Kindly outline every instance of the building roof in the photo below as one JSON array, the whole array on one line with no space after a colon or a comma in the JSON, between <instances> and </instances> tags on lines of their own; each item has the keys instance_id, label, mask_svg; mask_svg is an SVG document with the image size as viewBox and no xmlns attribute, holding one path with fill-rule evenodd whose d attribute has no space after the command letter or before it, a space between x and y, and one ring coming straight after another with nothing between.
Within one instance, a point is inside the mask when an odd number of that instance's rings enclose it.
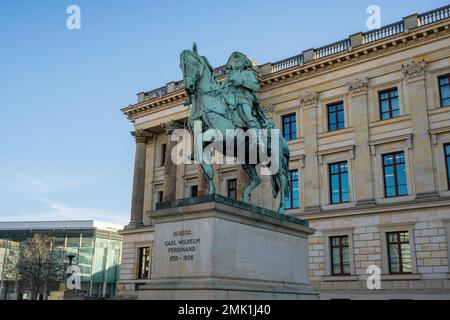
<instances>
[{"instance_id":1,"label":"building roof","mask_svg":"<svg viewBox=\"0 0 450 320\"><path fill-rule=\"evenodd\" d=\"M122 226L117 225L110 223L93 220L63 220L59 221L16 221L0 222L0 230L29 230L68 229L97 229L111 231L117 231L123 229Z\"/></svg>"}]
</instances>

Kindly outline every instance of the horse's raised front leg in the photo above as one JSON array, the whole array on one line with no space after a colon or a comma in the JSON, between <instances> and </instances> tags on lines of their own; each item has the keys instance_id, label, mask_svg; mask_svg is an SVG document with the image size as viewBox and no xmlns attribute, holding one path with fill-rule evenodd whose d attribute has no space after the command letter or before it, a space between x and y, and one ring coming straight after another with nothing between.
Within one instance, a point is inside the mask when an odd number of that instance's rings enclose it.
<instances>
[{"instance_id":1,"label":"horse's raised front leg","mask_svg":"<svg viewBox=\"0 0 450 320\"><path fill-rule=\"evenodd\" d=\"M248 186L245 187L243 193L242 197L242 201L245 203L249 203L250 201L250 195L253 190L260 185L261 181L261 179L258 175L255 165L252 165L242 164L242 167L247 174L248 174L250 178L250 182Z\"/></svg>"}]
</instances>

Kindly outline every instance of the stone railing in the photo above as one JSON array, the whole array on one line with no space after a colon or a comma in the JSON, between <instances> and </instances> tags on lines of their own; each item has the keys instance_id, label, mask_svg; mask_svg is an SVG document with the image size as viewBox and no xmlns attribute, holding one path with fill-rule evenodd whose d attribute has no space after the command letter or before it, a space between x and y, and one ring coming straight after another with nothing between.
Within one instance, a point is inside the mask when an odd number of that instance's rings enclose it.
<instances>
[{"instance_id":1,"label":"stone railing","mask_svg":"<svg viewBox=\"0 0 450 320\"><path fill-rule=\"evenodd\" d=\"M441 21L450 17L450 5L449 5L421 14L414 14L403 18L402 20L365 33L361 32L350 36L346 39L315 49L309 49L297 55L272 63L267 63L259 71L264 75L278 72L292 68L315 60L334 55L365 44L376 42L402 33L407 30ZM183 81L177 81L160 88L144 93L138 94L138 102L159 98L173 91L184 89ZM219 78L225 76L228 72L224 66L214 69L214 74Z\"/></svg>"},{"instance_id":2,"label":"stone railing","mask_svg":"<svg viewBox=\"0 0 450 320\"><path fill-rule=\"evenodd\" d=\"M424 13L419 15L418 19L418 23L420 27L421 26L429 24L445 19L449 18L450 14L450 5L448 5L443 7Z\"/></svg>"},{"instance_id":3,"label":"stone railing","mask_svg":"<svg viewBox=\"0 0 450 320\"><path fill-rule=\"evenodd\" d=\"M151 100L162 97L168 93L167 86L163 86L163 87L158 88L148 92L144 93L144 100Z\"/></svg>"},{"instance_id":4,"label":"stone railing","mask_svg":"<svg viewBox=\"0 0 450 320\"><path fill-rule=\"evenodd\" d=\"M402 33L404 30L404 25L403 21L399 21L399 22L394 23L372 31L368 32L363 35L363 44L369 43L383 39L389 37Z\"/></svg>"},{"instance_id":5,"label":"stone railing","mask_svg":"<svg viewBox=\"0 0 450 320\"><path fill-rule=\"evenodd\" d=\"M348 50L350 46L350 41L349 39L345 39L340 41L315 49L314 55L314 59L318 59L335 54Z\"/></svg>"},{"instance_id":6,"label":"stone railing","mask_svg":"<svg viewBox=\"0 0 450 320\"><path fill-rule=\"evenodd\" d=\"M303 55L301 54L285 59L281 60L272 64L271 68L271 72L273 73L287 69L297 66L303 63Z\"/></svg>"}]
</instances>

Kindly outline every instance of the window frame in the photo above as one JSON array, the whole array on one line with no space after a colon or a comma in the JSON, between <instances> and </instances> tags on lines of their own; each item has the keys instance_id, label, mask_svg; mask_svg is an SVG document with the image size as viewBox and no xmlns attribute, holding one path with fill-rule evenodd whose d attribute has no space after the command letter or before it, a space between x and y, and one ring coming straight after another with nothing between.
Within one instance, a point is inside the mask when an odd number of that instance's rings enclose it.
<instances>
[{"instance_id":1,"label":"window frame","mask_svg":"<svg viewBox=\"0 0 450 320\"><path fill-rule=\"evenodd\" d=\"M162 143L160 147L160 167L164 167L165 165L166 160L166 156L167 144L166 143Z\"/></svg>"},{"instance_id":2,"label":"window frame","mask_svg":"<svg viewBox=\"0 0 450 320\"><path fill-rule=\"evenodd\" d=\"M194 184L195 185L191 185L190 188L190 197L197 197L198 195L198 185ZM194 194L193 190L194 191L195 189L195 196Z\"/></svg>"},{"instance_id":3,"label":"window frame","mask_svg":"<svg viewBox=\"0 0 450 320\"><path fill-rule=\"evenodd\" d=\"M290 192L289 197L290 207L285 209L289 210L292 209L296 209L300 208L300 201L299 192L297 192L297 196L298 206L294 207L293 203L294 199L294 194L292 186L295 181L297 182L297 188L299 191L300 187L299 170L297 169L293 169L288 171L289 179ZM292 179L292 175L295 171L297 174L297 178L296 180Z\"/></svg>"},{"instance_id":4,"label":"window frame","mask_svg":"<svg viewBox=\"0 0 450 320\"><path fill-rule=\"evenodd\" d=\"M330 103L326 105L327 117L327 128L328 132L334 132L340 130L345 129L345 108L344 101L341 100L336 102ZM342 105L342 113L344 114L343 127L339 127L339 123L338 116L339 112L337 108L340 105ZM330 122L330 107L336 107L336 111L331 112L336 115L336 121L333 123ZM336 129L335 130L331 130L330 126L331 124L335 124L336 125Z\"/></svg>"},{"instance_id":5,"label":"window frame","mask_svg":"<svg viewBox=\"0 0 450 320\"><path fill-rule=\"evenodd\" d=\"M401 115L400 101L399 94L399 88L397 86L389 88L378 91L379 112L379 119L382 121L388 120L402 116ZM385 101L386 99L381 100L381 94L385 94L383 93L388 93L388 97L387 102L388 100L388 106L389 118L385 119L383 119L383 113L387 113L382 111L382 101ZM396 90L397 92L398 107L399 115L394 117L393 115L392 102L391 92L393 91Z\"/></svg>"},{"instance_id":6,"label":"window frame","mask_svg":"<svg viewBox=\"0 0 450 320\"><path fill-rule=\"evenodd\" d=\"M297 139L297 116L296 112L292 112L294 113L285 114L281 116L281 120L282 134L283 138L289 141ZM286 136L284 119L285 119L288 118L293 119L293 121L291 120L288 122L289 126L289 131L290 129L289 136L289 140ZM292 134L293 130L291 129L295 128L295 135Z\"/></svg>"},{"instance_id":7,"label":"window frame","mask_svg":"<svg viewBox=\"0 0 450 320\"><path fill-rule=\"evenodd\" d=\"M349 163L346 159L342 161L328 163L328 172L329 194L329 203L332 205L338 204L349 203L350 201L350 191L349 170ZM333 202L333 193L332 176L335 176L333 175L338 175L339 179L338 178L339 186L339 202ZM348 186L347 184L348 194L348 199L347 201L343 201L342 183L342 179L341 175L343 174L345 173L347 174ZM339 171L338 173L332 174L331 170L331 166L333 166L334 165L338 165ZM347 171L345 172L341 172L341 164L346 162L347 166Z\"/></svg>"},{"instance_id":8,"label":"window frame","mask_svg":"<svg viewBox=\"0 0 450 320\"><path fill-rule=\"evenodd\" d=\"M438 76L438 80L439 102L440 107L444 108L446 107L450 107L450 105L446 106L443 106L443 100L442 96L440 80L444 78L447 78L449 83L447 84L449 87L449 91L450 89L450 72L449 74L445 74Z\"/></svg>"},{"instance_id":9,"label":"window frame","mask_svg":"<svg viewBox=\"0 0 450 320\"><path fill-rule=\"evenodd\" d=\"M397 151L381 154L381 161L383 169L383 177L384 193L384 197L387 198L393 198L398 197L405 196L409 195L408 188L406 160L406 156L404 151L403 150L401 151ZM395 185L395 195L391 196L387 196L386 175L386 166L393 166L395 179L394 177ZM399 188L398 179L397 166L403 164L405 165L406 193L407 194L399 194ZM385 165L385 161L384 160L385 156L392 156L393 158L393 164L391 165ZM397 164L395 155L401 153L403 154L404 163L398 163Z\"/></svg>"},{"instance_id":10,"label":"window frame","mask_svg":"<svg viewBox=\"0 0 450 320\"><path fill-rule=\"evenodd\" d=\"M150 246L141 246L137 248L138 257L137 255L137 267L138 265L137 272L137 279L148 279L150 276L150 269L151 257ZM145 263L149 264L145 266L143 264L143 260L144 256L146 259ZM142 252L146 249L147 254L143 256ZM142 269L146 267L147 267L147 271ZM142 274L145 273L146 271L146 274Z\"/></svg>"},{"instance_id":11,"label":"window frame","mask_svg":"<svg viewBox=\"0 0 450 320\"><path fill-rule=\"evenodd\" d=\"M336 276L344 276L351 275L351 270L350 249L350 242L349 235L337 235L333 236L329 236L329 244L330 248L329 252L330 256L330 267L331 275ZM339 264L340 272L338 273L334 271L333 250L335 248L339 248ZM343 248L348 248L348 253L349 257L348 266L349 271L348 273L344 272L343 250ZM333 239L336 239L334 238L339 238L339 247L333 246ZM343 238L347 238L347 245L343 245L342 240Z\"/></svg>"},{"instance_id":12,"label":"window frame","mask_svg":"<svg viewBox=\"0 0 450 320\"><path fill-rule=\"evenodd\" d=\"M450 142L446 142L448 143L444 143L443 146L444 155L446 171L447 181L447 190L450 191L450 174L449 167L450 153L449 153L448 157L446 151L447 146L450 147Z\"/></svg>"},{"instance_id":13,"label":"window frame","mask_svg":"<svg viewBox=\"0 0 450 320\"><path fill-rule=\"evenodd\" d=\"M389 231L385 233L386 238L387 254L387 258L389 274L397 275L408 274L412 274L413 268L413 259L411 251L412 249L410 240L411 234L409 230L402 230L400 231ZM404 272L403 269L403 258L401 246L403 244L408 244L410 253L411 267L410 265L411 271L409 272ZM399 261L398 260L399 266L399 272L393 272L392 269L391 263L390 246L391 244L396 244L397 246ZM400 234L402 233L408 233L408 241L404 242L401 242ZM389 242L389 235L391 234L396 234L397 242L393 243Z\"/></svg>"},{"instance_id":14,"label":"window frame","mask_svg":"<svg viewBox=\"0 0 450 320\"><path fill-rule=\"evenodd\" d=\"M237 200L237 179L235 178L231 178L233 179L227 179L227 197L230 199ZM235 196L234 198L230 197L230 191L234 191ZM234 184L233 188L230 188L230 184L231 185Z\"/></svg>"}]
</instances>

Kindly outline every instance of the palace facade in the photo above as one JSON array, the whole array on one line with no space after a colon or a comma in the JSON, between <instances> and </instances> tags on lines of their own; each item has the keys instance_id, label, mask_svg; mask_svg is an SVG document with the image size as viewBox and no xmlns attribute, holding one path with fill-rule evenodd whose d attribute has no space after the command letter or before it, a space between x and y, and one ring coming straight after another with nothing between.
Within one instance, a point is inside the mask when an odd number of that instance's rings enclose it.
<instances>
[{"instance_id":1,"label":"palace facade","mask_svg":"<svg viewBox=\"0 0 450 320\"><path fill-rule=\"evenodd\" d=\"M354 34L345 39L317 49L310 49L282 61L253 66L261 85L259 99L288 141L291 153L290 168L291 196L286 200L287 214L308 220L316 233L309 238L309 271L311 283L323 299L450 299L449 247L450 243L450 5L426 13L407 16L400 21L376 30ZM141 285L147 283L152 276L153 226L148 214L158 202L202 195L205 191L205 182L197 165L173 165L168 159L175 143L168 138L174 129L184 127L190 108L183 105L187 98L182 81L175 81L155 90L138 94L138 102L121 110L135 126L136 151L130 224L123 232L122 262L118 287L119 296L133 298ZM239 200L248 177L238 166L217 164L216 185L220 194ZM265 196L271 187L266 183L252 194L252 199L262 206L271 208L277 201ZM380 272L380 288L369 289L367 284L368 275ZM226 74L226 70L222 66L215 71L220 80Z\"/></svg>"}]
</instances>

